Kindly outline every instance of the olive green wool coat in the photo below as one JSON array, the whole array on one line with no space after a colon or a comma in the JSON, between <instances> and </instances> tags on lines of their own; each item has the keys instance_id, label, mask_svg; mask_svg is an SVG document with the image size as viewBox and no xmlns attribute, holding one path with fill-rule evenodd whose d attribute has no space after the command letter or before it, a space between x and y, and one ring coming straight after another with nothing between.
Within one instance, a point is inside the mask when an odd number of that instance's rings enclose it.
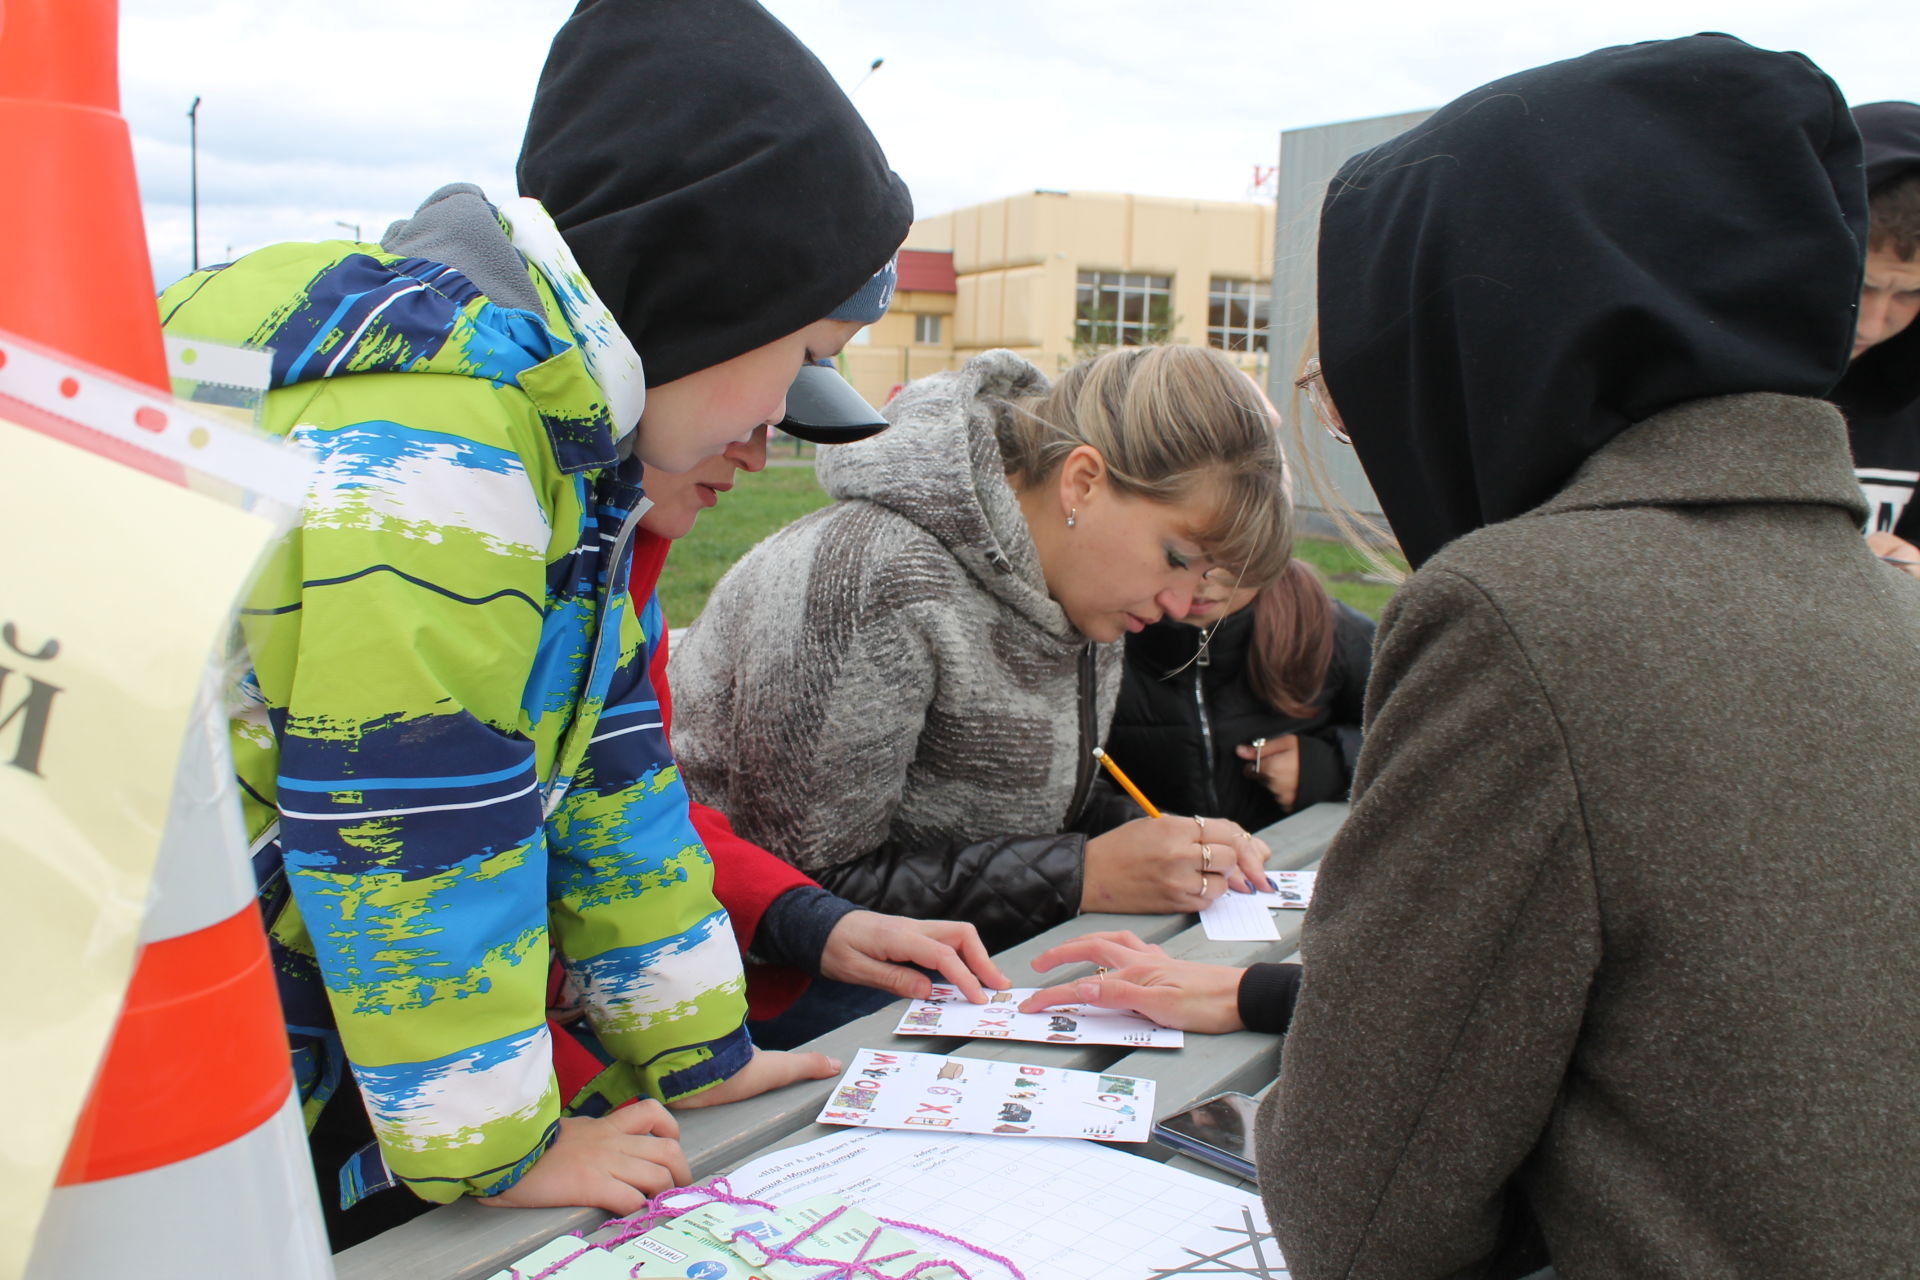
<instances>
[{"instance_id":1,"label":"olive green wool coat","mask_svg":"<svg viewBox=\"0 0 1920 1280\"><path fill-rule=\"evenodd\" d=\"M1756 393L1697 401L1658 414L1613 440L1543 507L1448 544L1399 593L1381 626L1350 820L1325 859L1304 928L1304 989L1260 1132L1261 1191L1296 1279L1496 1275L1516 1262L1514 1240L1536 1225L1562 1278L1908 1276L1920 1258L1920 627L1920 586L1866 551L1842 418L1825 402Z\"/></svg>"}]
</instances>

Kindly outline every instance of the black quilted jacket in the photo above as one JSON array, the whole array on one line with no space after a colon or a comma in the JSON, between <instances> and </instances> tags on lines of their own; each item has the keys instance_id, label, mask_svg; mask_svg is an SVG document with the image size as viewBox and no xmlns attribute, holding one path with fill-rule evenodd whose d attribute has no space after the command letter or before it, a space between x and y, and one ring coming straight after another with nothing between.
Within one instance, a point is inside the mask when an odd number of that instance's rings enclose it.
<instances>
[{"instance_id":1,"label":"black quilted jacket","mask_svg":"<svg viewBox=\"0 0 1920 1280\"><path fill-rule=\"evenodd\" d=\"M1085 834L1071 833L1009 836L957 846L921 846L908 851L887 850L816 873L821 883L834 892L874 910L922 919L950 918L970 921L977 927L988 950L996 953L1077 915L1080 905Z\"/></svg>"},{"instance_id":2,"label":"black quilted jacket","mask_svg":"<svg viewBox=\"0 0 1920 1280\"><path fill-rule=\"evenodd\" d=\"M1122 690L1106 746L1147 796L1164 812L1228 818L1254 832L1301 808L1324 801L1346 799L1361 743L1361 718L1375 624L1364 615L1336 601L1333 661L1310 718L1285 717L1258 697L1247 682L1246 660L1253 627L1253 609L1247 607L1215 623L1205 654L1199 654L1203 631L1185 623L1161 621L1128 638ZM1264 785L1246 777L1234 747L1260 737L1275 738L1291 734L1300 736L1302 776L1294 807L1283 808Z\"/></svg>"},{"instance_id":3,"label":"black quilted jacket","mask_svg":"<svg viewBox=\"0 0 1920 1280\"><path fill-rule=\"evenodd\" d=\"M817 881L835 893L875 911L923 919L958 919L974 923L990 953L996 953L1079 914L1086 836L1075 830L1058 833L1002 836L986 840L878 850L859 859L814 871ZM1083 761L1069 812L1085 817L1091 809L1094 778L1091 751L1096 742L1094 649L1090 644L1081 651L1078 706Z\"/></svg>"}]
</instances>

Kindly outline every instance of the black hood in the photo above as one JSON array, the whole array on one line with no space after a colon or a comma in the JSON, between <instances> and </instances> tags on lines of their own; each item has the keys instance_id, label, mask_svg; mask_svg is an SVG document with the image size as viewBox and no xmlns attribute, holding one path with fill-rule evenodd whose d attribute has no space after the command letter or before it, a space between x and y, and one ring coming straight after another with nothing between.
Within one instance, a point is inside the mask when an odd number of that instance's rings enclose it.
<instances>
[{"instance_id":1,"label":"black hood","mask_svg":"<svg viewBox=\"0 0 1920 1280\"><path fill-rule=\"evenodd\" d=\"M895 253L913 220L910 197L867 127L824 67L783 25L752 0L583 0L554 41L539 83L517 169L522 192L545 204L589 280L641 355L648 385L659 385L766 344L818 321L853 296Z\"/></svg>"},{"instance_id":2,"label":"black hood","mask_svg":"<svg viewBox=\"0 0 1920 1280\"><path fill-rule=\"evenodd\" d=\"M1528 511L1556 493L1588 457L1635 421L1694 398L1756 390L1822 397L1845 371L1857 309L1866 224L1859 138L1834 83L1800 54L1764 52L1728 36L1708 35L1612 48L1508 77L1466 94L1408 132L1349 160L1332 182L1322 211L1318 291L1322 363L1330 391L1390 524L1416 567L1454 537Z\"/></svg>"},{"instance_id":3,"label":"black hood","mask_svg":"<svg viewBox=\"0 0 1920 1280\"><path fill-rule=\"evenodd\" d=\"M1883 419L1902 417L1920 401L1920 324L1913 324L1901 333L1867 350L1854 362L1832 396L1846 414L1856 432L1877 430ZM1891 181L1920 168L1920 104L1897 101L1860 105L1852 113L1862 137L1867 187L1870 193Z\"/></svg>"},{"instance_id":4,"label":"black hood","mask_svg":"<svg viewBox=\"0 0 1920 1280\"><path fill-rule=\"evenodd\" d=\"M1861 134L1867 185L1870 193L1892 180L1920 167L1920 105L1899 100L1860 105L1851 112Z\"/></svg>"}]
</instances>

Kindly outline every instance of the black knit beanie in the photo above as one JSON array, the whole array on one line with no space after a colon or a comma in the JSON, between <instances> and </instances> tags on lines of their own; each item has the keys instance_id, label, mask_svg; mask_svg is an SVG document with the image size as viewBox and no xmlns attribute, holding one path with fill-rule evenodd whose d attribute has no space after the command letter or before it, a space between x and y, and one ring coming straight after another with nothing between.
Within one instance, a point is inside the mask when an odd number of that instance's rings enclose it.
<instances>
[{"instance_id":1,"label":"black knit beanie","mask_svg":"<svg viewBox=\"0 0 1920 1280\"><path fill-rule=\"evenodd\" d=\"M752 0L583 0L555 39L539 83L517 169L522 192L544 203L588 277L642 357L647 385L659 385L766 344L826 317L860 290L893 256L912 222L911 198L866 125L821 63L779 22Z\"/></svg>"}]
</instances>

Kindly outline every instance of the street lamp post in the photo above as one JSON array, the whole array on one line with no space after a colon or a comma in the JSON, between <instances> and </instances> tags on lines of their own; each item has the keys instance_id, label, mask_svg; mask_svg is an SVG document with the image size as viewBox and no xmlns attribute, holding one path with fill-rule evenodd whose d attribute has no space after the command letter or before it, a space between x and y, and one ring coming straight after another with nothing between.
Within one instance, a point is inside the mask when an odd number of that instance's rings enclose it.
<instances>
[{"instance_id":1,"label":"street lamp post","mask_svg":"<svg viewBox=\"0 0 1920 1280\"><path fill-rule=\"evenodd\" d=\"M192 250L192 269L196 271L200 268L198 225L197 147L197 112L202 100L197 94L187 114L190 121L190 195Z\"/></svg>"},{"instance_id":2,"label":"street lamp post","mask_svg":"<svg viewBox=\"0 0 1920 1280\"><path fill-rule=\"evenodd\" d=\"M336 220L334 225L351 231L355 242L362 241L361 224L356 222L351 223L343 220Z\"/></svg>"}]
</instances>

